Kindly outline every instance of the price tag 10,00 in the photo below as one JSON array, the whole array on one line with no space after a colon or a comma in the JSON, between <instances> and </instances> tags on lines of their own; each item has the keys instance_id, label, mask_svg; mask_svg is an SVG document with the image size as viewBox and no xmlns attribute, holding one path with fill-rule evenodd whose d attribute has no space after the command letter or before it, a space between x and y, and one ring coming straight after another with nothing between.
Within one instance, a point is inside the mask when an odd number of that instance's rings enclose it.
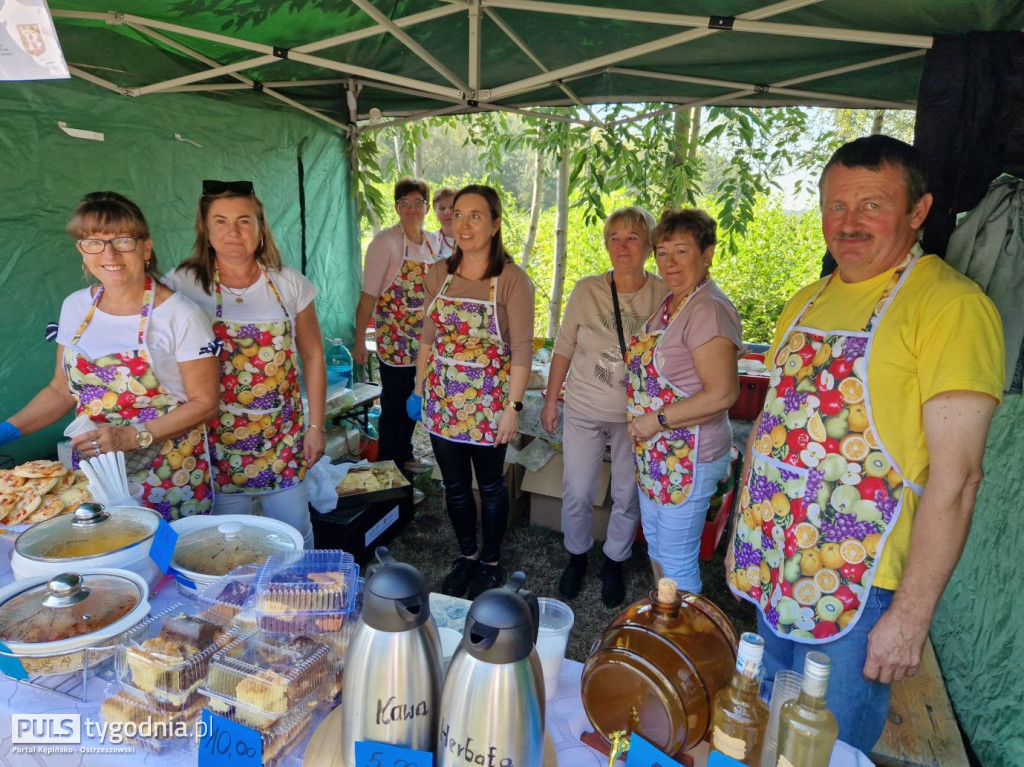
<instances>
[{"instance_id":1,"label":"price tag 10,00","mask_svg":"<svg viewBox=\"0 0 1024 767\"><path fill-rule=\"evenodd\" d=\"M629 741L629 748L626 754L626 767L679 767L679 762L670 758L636 733L631 733Z\"/></svg>"},{"instance_id":2,"label":"price tag 10,00","mask_svg":"<svg viewBox=\"0 0 1024 767\"><path fill-rule=\"evenodd\" d=\"M356 741L355 746L355 767L433 767L433 754L392 745L368 741Z\"/></svg>"},{"instance_id":3,"label":"price tag 10,00","mask_svg":"<svg viewBox=\"0 0 1024 767\"><path fill-rule=\"evenodd\" d=\"M199 742L198 767L222 767L227 764L233 767L262 767L262 739L260 733L241 724L204 710L202 716L203 734Z\"/></svg>"}]
</instances>

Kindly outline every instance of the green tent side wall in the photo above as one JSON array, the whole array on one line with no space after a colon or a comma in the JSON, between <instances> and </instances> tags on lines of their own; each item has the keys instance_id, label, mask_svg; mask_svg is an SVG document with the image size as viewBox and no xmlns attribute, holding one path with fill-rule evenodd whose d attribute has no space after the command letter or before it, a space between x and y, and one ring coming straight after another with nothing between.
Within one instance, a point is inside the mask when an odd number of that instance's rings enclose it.
<instances>
[{"instance_id":1,"label":"green tent side wall","mask_svg":"<svg viewBox=\"0 0 1024 767\"><path fill-rule=\"evenodd\" d=\"M971 531L962 557L941 600L931 632L950 696L981 764L994 767L1024 764L1024 734L1021 730L1021 702L1024 698L1024 677L1017 671L1024 652L1024 634L1021 630L1021 617L1024 613L1024 590L1019 572L1024 544L1024 531L1019 512L1024 491L1020 426L1024 419L1024 396L1008 396L996 413L989 433L984 462L985 477L978 496Z\"/></svg>"},{"instance_id":2,"label":"green tent side wall","mask_svg":"<svg viewBox=\"0 0 1024 767\"><path fill-rule=\"evenodd\" d=\"M131 99L80 81L0 85L0 156L4 157L0 190L0 229L4 250L0 263L0 327L4 327L0 371L0 418L6 418L30 400L54 375L55 345L44 340L45 324L57 321L64 297L84 285L80 257L64 229L74 207L86 192L111 189L127 195L139 204L149 221L161 269L167 271L188 256L194 237L195 212L203 178L251 179L266 208L268 219L288 265L301 268L300 157L305 195L307 274L320 290L317 305L324 336L351 339L355 307L360 291L358 232L355 225L346 139L322 122L290 110L267 109L266 102L177 94ZM65 420L3 449L18 461L53 453ZM103 133L103 142L69 136L57 125L61 121L69 128Z\"/></svg>"}]
</instances>

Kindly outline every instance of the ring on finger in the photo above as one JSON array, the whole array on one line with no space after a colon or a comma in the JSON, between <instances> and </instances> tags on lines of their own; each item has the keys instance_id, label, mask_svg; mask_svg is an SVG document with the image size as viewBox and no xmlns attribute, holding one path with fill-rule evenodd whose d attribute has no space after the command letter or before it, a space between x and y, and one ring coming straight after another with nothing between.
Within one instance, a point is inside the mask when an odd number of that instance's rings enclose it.
<instances>
[{"instance_id":1,"label":"ring on finger","mask_svg":"<svg viewBox=\"0 0 1024 767\"><path fill-rule=\"evenodd\" d=\"M98 456L101 452L101 449L97 439L93 439L91 442L94 451Z\"/></svg>"}]
</instances>

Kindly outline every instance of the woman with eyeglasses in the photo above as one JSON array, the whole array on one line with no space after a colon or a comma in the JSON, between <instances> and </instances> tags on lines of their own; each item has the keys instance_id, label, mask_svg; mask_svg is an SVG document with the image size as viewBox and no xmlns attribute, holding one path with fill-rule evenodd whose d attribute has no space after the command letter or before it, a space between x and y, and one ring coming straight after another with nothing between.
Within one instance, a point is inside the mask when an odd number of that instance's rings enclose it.
<instances>
[{"instance_id":1,"label":"woman with eyeglasses","mask_svg":"<svg viewBox=\"0 0 1024 767\"><path fill-rule=\"evenodd\" d=\"M307 548L312 548L313 537L304 478L306 470L322 457L325 444L326 372L323 343L315 306L316 288L302 273L284 263L267 222L264 208L249 181L227 182L206 180L200 197L192 255L170 275L168 282L194 300L209 315L220 346L220 413L208 426L215 491L214 514L250 514L258 498L264 515L290 524L302 534ZM310 421L306 423L298 380L300 362L305 381Z\"/></svg>"},{"instance_id":2,"label":"woman with eyeglasses","mask_svg":"<svg viewBox=\"0 0 1024 767\"><path fill-rule=\"evenodd\" d=\"M502 206L497 192L489 186L473 185L462 188L454 198L455 253L427 275L425 284L427 307L416 371L416 389L407 402L410 417L423 417L443 479L448 514L456 535L460 554L440 588L445 595L473 597L504 582L499 553L510 509L503 467L508 443L517 435L533 350L534 286L525 272L513 262L502 242ZM478 548L477 514L472 485L474 473L480 494L481 544Z\"/></svg>"},{"instance_id":3,"label":"woman with eyeglasses","mask_svg":"<svg viewBox=\"0 0 1024 767\"><path fill-rule=\"evenodd\" d=\"M394 460L397 466L414 473L431 467L414 460L412 437L415 424L406 414L405 402L413 390L416 360L423 320L425 275L437 258L438 242L423 229L430 198L428 183L418 178L402 177L394 187L395 209L399 217L399 223L380 232L370 243L365 254L362 293L356 310L353 358L357 364L366 364L368 357L364 335L372 315L375 322L375 337L382 389L379 428L379 459Z\"/></svg>"},{"instance_id":4,"label":"woman with eyeglasses","mask_svg":"<svg viewBox=\"0 0 1024 767\"><path fill-rule=\"evenodd\" d=\"M191 300L161 284L148 224L137 205L115 192L97 192L87 195L77 207L67 229L82 256L84 277L100 282L71 294L63 303L57 335L57 364L53 380L23 409L0 426L0 444L48 426L74 410L79 415L88 415L96 427L73 438L75 461L117 451L124 451L131 480L143 486L142 503L170 519L209 512L213 502L204 423L216 413L218 377L214 338L207 316Z\"/></svg>"}]
</instances>

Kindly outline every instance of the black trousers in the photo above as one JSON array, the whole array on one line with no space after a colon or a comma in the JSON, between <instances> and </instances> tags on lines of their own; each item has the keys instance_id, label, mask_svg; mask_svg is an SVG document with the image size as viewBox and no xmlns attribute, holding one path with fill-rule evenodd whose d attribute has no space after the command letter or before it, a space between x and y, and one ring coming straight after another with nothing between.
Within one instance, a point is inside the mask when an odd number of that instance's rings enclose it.
<instances>
[{"instance_id":1,"label":"black trousers","mask_svg":"<svg viewBox=\"0 0 1024 767\"><path fill-rule=\"evenodd\" d=\"M380 401L381 411L378 430L379 446L379 460L394 460L400 471L405 462L413 459L412 436L416 422L409 418L406 411L406 401L413 392L416 372L416 367L397 367L382 363L379 367L382 390Z\"/></svg>"},{"instance_id":2,"label":"black trousers","mask_svg":"<svg viewBox=\"0 0 1024 767\"><path fill-rule=\"evenodd\" d=\"M480 551L480 562L499 562L501 545L506 527L509 510L508 492L504 476L504 463L507 445L487 446L455 442L430 434L434 455L442 474L448 514L454 528L461 555L470 556L477 553L476 506L472 490L472 479L475 471L481 502L482 547Z\"/></svg>"}]
</instances>

